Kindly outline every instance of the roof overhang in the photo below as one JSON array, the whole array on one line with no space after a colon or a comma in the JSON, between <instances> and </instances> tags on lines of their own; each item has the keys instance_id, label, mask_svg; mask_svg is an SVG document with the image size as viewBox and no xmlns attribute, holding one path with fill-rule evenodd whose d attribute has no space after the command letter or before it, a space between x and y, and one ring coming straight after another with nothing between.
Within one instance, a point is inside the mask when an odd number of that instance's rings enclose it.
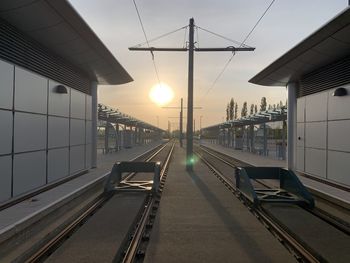
<instances>
[{"instance_id":1,"label":"roof overhang","mask_svg":"<svg viewBox=\"0 0 350 263\"><path fill-rule=\"evenodd\" d=\"M100 84L108 84L113 85L126 83L133 80L126 70L122 66L71 5L67 0L23 0L19 1L7 0L0 0L0 16L21 31L55 54L77 67L87 74L91 80L96 81Z\"/></svg>"},{"instance_id":2,"label":"roof overhang","mask_svg":"<svg viewBox=\"0 0 350 263\"><path fill-rule=\"evenodd\" d=\"M249 82L260 85L271 86L286 86L288 82L294 82L299 80L304 75L331 63L350 55L350 8L348 7L334 18L293 48L249 80Z\"/></svg>"}]
</instances>

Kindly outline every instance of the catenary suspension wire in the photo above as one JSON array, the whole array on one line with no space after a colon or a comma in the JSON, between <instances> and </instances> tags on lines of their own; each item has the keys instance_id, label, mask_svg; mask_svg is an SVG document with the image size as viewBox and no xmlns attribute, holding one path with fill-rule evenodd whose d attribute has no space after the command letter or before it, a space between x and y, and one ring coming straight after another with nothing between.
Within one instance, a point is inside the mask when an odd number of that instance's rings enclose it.
<instances>
[{"instance_id":1,"label":"catenary suspension wire","mask_svg":"<svg viewBox=\"0 0 350 263\"><path fill-rule=\"evenodd\" d=\"M160 35L149 40L136 45L133 47L139 47L145 45L165 37L182 30L185 29L185 36L187 31L188 25L185 26L184 26L180 28L174 30L164 34Z\"/></svg>"},{"instance_id":2,"label":"catenary suspension wire","mask_svg":"<svg viewBox=\"0 0 350 263\"><path fill-rule=\"evenodd\" d=\"M186 25L185 31L183 44L183 48L186 48L187 46L187 41L186 43L187 35L187 28L188 28Z\"/></svg>"},{"instance_id":3,"label":"catenary suspension wire","mask_svg":"<svg viewBox=\"0 0 350 263\"><path fill-rule=\"evenodd\" d=\"M196 26L196 28L206 32L214 35L221 38L231 42L235 44L236 44L246 47L250 47L249 46L244 44L242 45L242 42L237 41L224 36L209 30L198 26Z\"/></svg>"},{"instance_id":4,"label":"catenary suspension wire","mask_svg":"<svg viewBox=\"0 0 350 263\"><path fill-rule=\"evenodd\" d=\"M211 86L210 86L206 92L202 97L201 100L212 90L220 78L226 70L235 55L235 53L233 52L221 71L215 79ZM245 46L245 43L251 35L268 11L272 6L276 0L272 0L268 7L266 9L257 21L253 27L241 43L239 47L241 47ZM224 38L228 40L230 39ZM202 27L201 29L203 30Z\"/></svg>"},{"instance_id":5,"label":"catenary suspension wire","mask_svg":"<svg viewBox=\"0 0 350 263\"><path fill-rule=\"evenodd\" d=\"M149 45L149 41L143 24L142 21L137 5L135 1L136 0L133 0L134 5L136 10L141 27L146 41L148 47L150 47ZM159 85L160 87L161 85L161 84L157 67L155 61L154 55L152 51L149 52L151 52L152 60L155 72Z\"/></svg>"}]
</instances>

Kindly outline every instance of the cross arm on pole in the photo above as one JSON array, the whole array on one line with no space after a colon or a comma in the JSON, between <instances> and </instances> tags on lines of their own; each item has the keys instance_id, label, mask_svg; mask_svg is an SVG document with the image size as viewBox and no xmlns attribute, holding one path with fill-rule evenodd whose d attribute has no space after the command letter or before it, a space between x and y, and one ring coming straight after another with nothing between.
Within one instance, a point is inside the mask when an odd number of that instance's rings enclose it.
<instances>
[{"instance_id":1,"label":"cross arm on pole","mask_svg":"<svg viewBox=\"0 0 350 263\"><path fill-rule=\"evenodd\" d=\"M246 47L226 47L224 48L195 48L194 51L199 52L204 52L221 51L229 51L233 52L238 51L253 51L256 49L252 47L244 48Z\"/></svg>"},{"instance_id":2,"label":"cross arm on pole","mask_svg":"<svg viewBox=\"0 0 350 263\"><path fill-rule=\"evenodd\" d=\"M171 106L165 106L161 108L165 109L181 109L181 107ZM203 109L203 107L193 107L193 109ZM182 109L187 109L187 107L182 107Z\"/></svg>"},{"instance_id":3,"label":"cross arm on pole","mask_svg":"<svg viewBox=\"0 0 350 263\"><path fill-rule=\"evenodd\" d=\"M129 50L132 51L152 51L150 52L157 51L188 51L188 49L186 48L164 48L148 47L150 48L146 47L129 47Z\"/></svg>"}]
</instances>

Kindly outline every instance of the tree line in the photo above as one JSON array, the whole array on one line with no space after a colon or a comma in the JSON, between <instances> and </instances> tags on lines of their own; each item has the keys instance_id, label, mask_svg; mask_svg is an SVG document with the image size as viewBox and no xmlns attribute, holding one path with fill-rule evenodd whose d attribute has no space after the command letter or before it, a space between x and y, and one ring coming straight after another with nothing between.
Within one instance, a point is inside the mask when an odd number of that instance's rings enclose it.
<instances>
[{"instance_id":1,"label":"tree line","mask_svg":"<svg viewBox=\"0 0 350 263\"><path fill-rule=\"evenodd\" d=\"M237 119L238 117L238 104L239 103L235 102L234 98L231 98L226 107L226 121L231 120ZM285 104L284 105L282 101L276 104L268 104L267 106L267 101L266 97L262 97L260 103L260 105L259 112L269 110L283 109L282 108L286 109L287 107L287 100ZM244 117L248 116L248 105L246 101L245 101L242 106L240 113L240 117ZM258 105L256 104L251 104L250 107L249 115L251 115L258 112Z\"/></svg>"}]
</instances>

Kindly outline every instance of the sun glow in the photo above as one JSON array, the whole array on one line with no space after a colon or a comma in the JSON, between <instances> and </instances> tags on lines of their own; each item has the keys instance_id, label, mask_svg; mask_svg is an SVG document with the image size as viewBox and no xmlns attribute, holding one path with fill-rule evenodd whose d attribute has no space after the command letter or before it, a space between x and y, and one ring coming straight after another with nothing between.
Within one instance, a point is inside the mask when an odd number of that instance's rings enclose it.
<instances>
[{"instance_id":1,"label":"sun glow","mask_svg":"<svg viewBox=\"0 0 350 263\"><path fill-rule=\"evenodd\" d=\"M151 100L153 102L160 106L166 105L167 104L172 101L172 100L174 96L173 89L172 91L171 87L164 83L159 83L161 84L157 84L152 87L149 93L149 97Z\"/></svg>"}]
</instances>

